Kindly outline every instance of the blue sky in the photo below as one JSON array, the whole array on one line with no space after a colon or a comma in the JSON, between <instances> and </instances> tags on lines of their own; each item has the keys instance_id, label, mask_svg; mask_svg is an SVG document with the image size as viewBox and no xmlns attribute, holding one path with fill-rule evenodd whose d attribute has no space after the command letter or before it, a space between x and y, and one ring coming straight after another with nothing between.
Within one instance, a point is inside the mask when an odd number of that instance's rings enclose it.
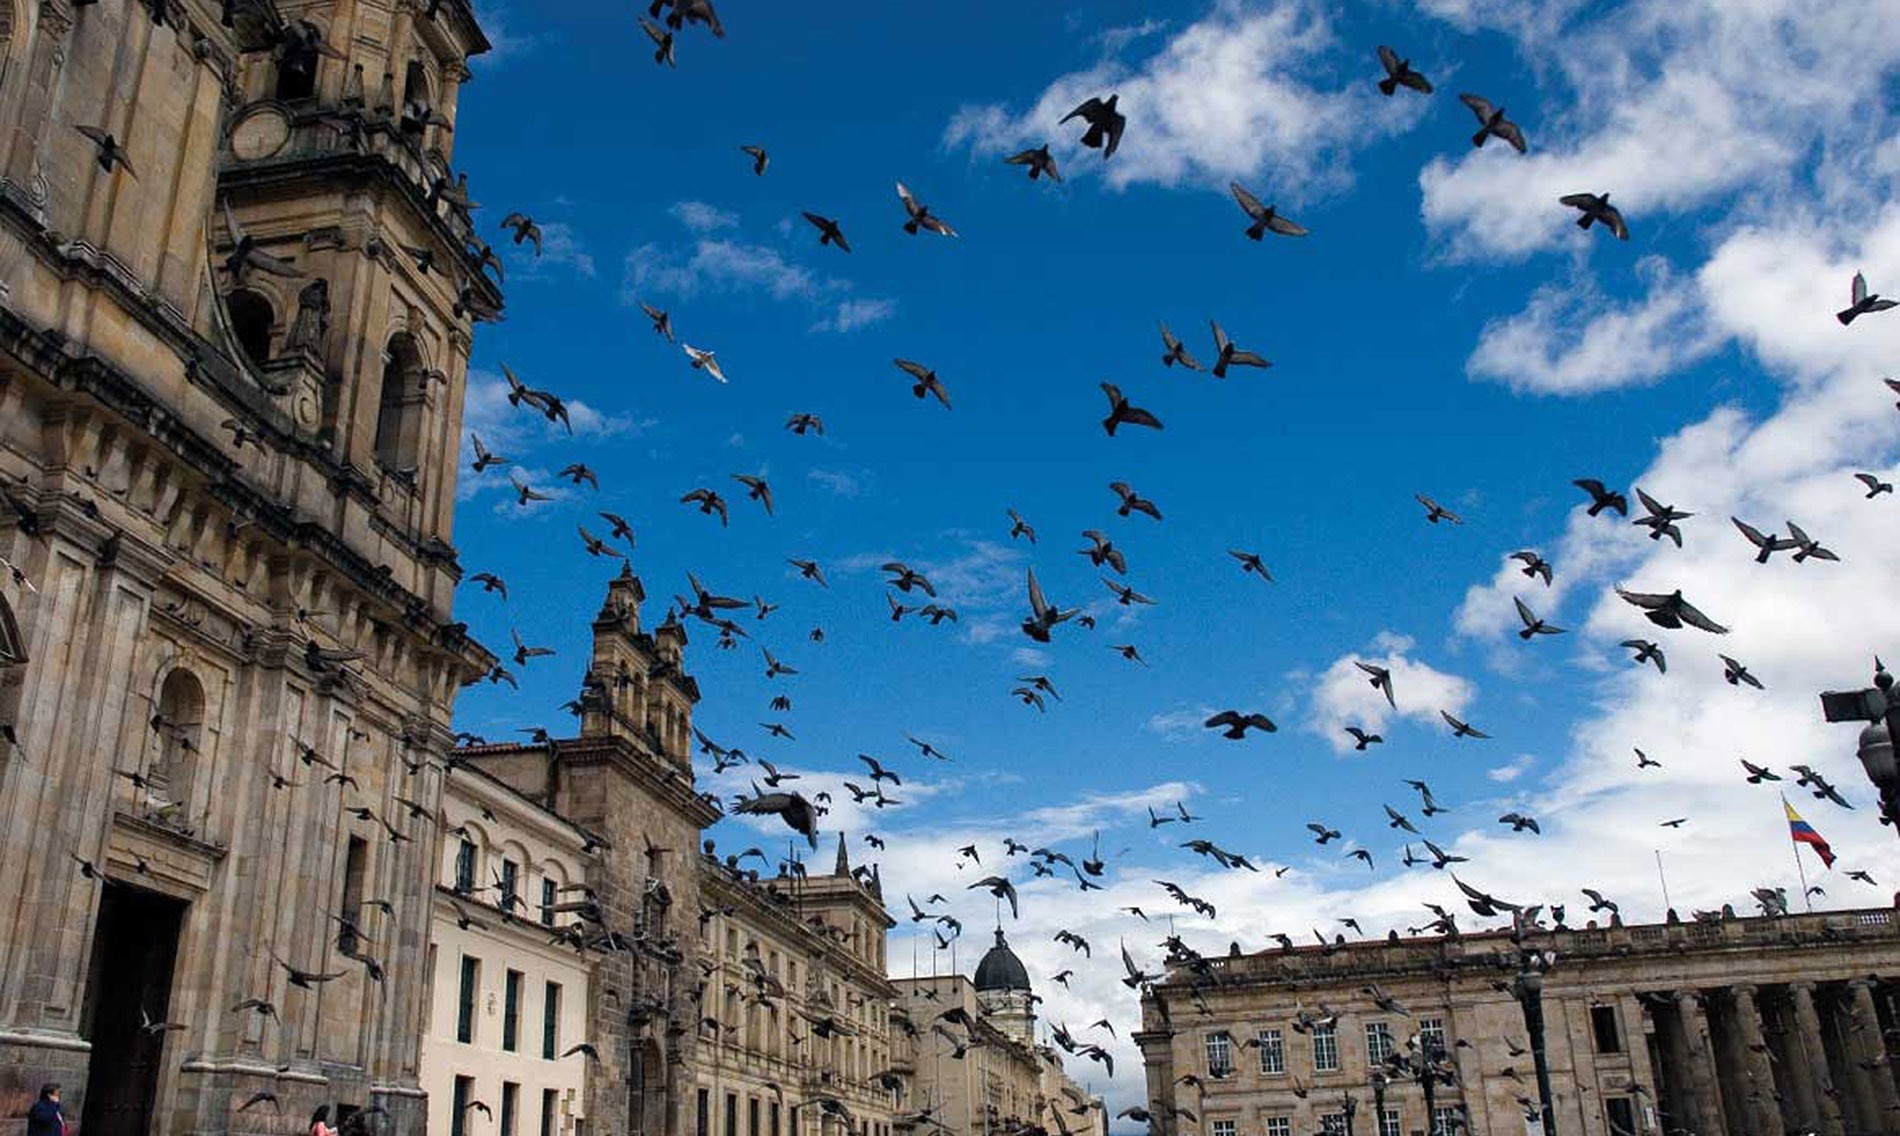
<instances>
[{"instance_id":1,"label":"blue sky","mask_svg":"<svg viewBox=\"0 0 1900 1136\"><path fill-rule=\"evenodd\" d=\"M1878 379L1900 345L1900 316L1836 324L1853 270L1900 292L1900 155L1887 88L1900 51L1864 11L1726 10L1718 2L1597 5L1447 0L1334 7L1291 0L1185 4L967 5L951 20L895 4L823 9L730 1L725 39L684 33L677 70L657 69L627 5L483 6L503 48L464 89L455 141L489 229L510 209L533 214L550 236L540 261L510 250L507 321L478 333L467 423L541 487L569 460L594 466L603 486L517 511L500 470L465 477L455 539L467 570L502 574L511 602L465 587L456 613L497 650L513 628L558 652L524 669L520 689L466 691L457 723L492 737L560 720L585 662L587 624L616 565L587 558L573 529L608 508L633 521L652 624L692 568L716 590L782 604L731 653L691 628L701 728L829 787L874 752L904 772L906 805L869 818L841 806L831 824L891 836L886 886L920 894L960 882L948 851L974 836L994 860L1006 834L1082 851L1101 827L1116 901L1164 911L1156 871L1226 900L1216 919L1180 922L1206 950L1357 916L1373 933L1414 924L1450 880L1400 868L1385 802L1473 861L1467 877L1508 897L1573 903L1595 884L1643 918L1661 914L1652 851L1662 848L1678 907L1742 903L1756 884L1795 884L1774 786L1742 785L1736 758L1821 768L1858 807L1796 803L1876 889L1829 875L1819 904L1882 903L1900 872L1843 728L1816 723L1815 690L1865 682L1873 650L1900 654L1900 616L1872 605L1900 551L1893 496L1863 501L1853 471L1895 472L1894 410ZM1147 928L1044 880L1010 932L1035 973L1069 965L1047 936L1063 925L1144 945ZM1681 552L1581 510L1584 475L1694 510ZM889 557L923 568L962 616L957 625L890 624L877 564ZM1161 367L1160 320L1210 360L1209 318L1276 365L1219 379ZM1753 564L1729 514L1776 527L1793 517L1843 555L1842 564ZM1736 632L1725 640L1648 628L1610 588L1686 591ZM1122 150L1106 163L1055 121L1083 95L1118 91L1130 119ZM1016 630L1031 564L1054 599L1101 616L1039 649ZM581 405L571 442L498 399L501 364ZM1153 607L1125 616L1077 550L1088 527L1110 534ZM1054 1019L1136 1015L1106 960L1047 1008ZM1310 238L1252 243L1225 186L1234 177L1311 228ZM1465 89L1505 104L1530 138L1530 154L1471 146ZM1558 194L1608 190L1630 216L1631 242L1577 231ZM634 298L669 309L684 341L717 351L731 384L713 384L647 327ZM1375 44L1392 43L1439 85L1434 97L1377 94ZM1102 434L1104 379L1162 417L1167 430ZM1198 834L1291 873L1225 874L1173 845ZM1197 723L1222 707L1269 713L1279 733L1227 743ZM957 240L903 234L897 179L960 230ZM1050 140L1067 181L1032 184L1002 156ZM897 356L937 368L955 409L912 399ZM1391 661L1401 679L1396 716L1358 678L1352 659ZM1309 840L1305 822L1323 819L1376 857L1375 872ZM1635 633L1664 641L1670 674L1631 668L1615 643ZM1009 697L1018 674L1048 673L1064 696L1040 714ZM1571 633L1519 643L1513 594ZM1158 502L1165 520L1115 517L1114 479ZM1503 557L1528 547L1552 559L1557 585L1526 582ZM729 529L676 501L700 485L729 496ZM805 209L841 218L854 252L818 247ZM1342 755L1344 721L1384 723L1385 746ZM1403 778L1424 778L1454 812L1423 823ZM1178 798L1204 820L1150 831L1144 810ZM745 501L732 473L769 476L779 515ZM1725 685L1717 649L1747 661L1768 691ZM1545 836L1511 835L1493 819L1510 807L1540 816ZM1259 550L1278 582L1242 576L1227 549ZM1426 525L1415 492L1462 513L1464 526ZM1493 739L1452 740L1436 710L1470 719ZM794 578L787 556L823 563L829 591ZM794 410L823 415L825 438L783 431ZM957 760L926 764L903 741L928 737ZM1040 544L1009 540L1009 507L1037 526ZM761 642L802 673L766 681ZM984 926L990 900L957 893L967 923ZM1865 75L1868 99L1844 98L1833 76ZM768 146L772 167L754 178L745 143ZM1666 763L1638 774L1632 746ZM1134 642L1149 668L1113 654Z\"/></svg>"}]
</instances>

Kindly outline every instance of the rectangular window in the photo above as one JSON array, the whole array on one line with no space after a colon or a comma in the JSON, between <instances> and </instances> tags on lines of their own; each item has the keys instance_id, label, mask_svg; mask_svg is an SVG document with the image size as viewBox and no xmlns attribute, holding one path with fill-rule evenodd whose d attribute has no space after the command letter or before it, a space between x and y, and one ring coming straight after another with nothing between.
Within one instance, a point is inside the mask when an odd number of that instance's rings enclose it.
<instances>
[{"instance_id":1,"label":"rectangular window","mask_svg":"<svg viewBox=\"0 0 1900 1136\"><path fill-rule=\"evenodd\" d=\"M1339 1057L1335 1024L1315 1025L1312 1031L1313 1057L1313 1065L1316 1072L1333 1072L1339 1069Z\"/></svg>"},{"instance_id":2,"label":"rectangular window","mask_svg":"<svg viewBox=\"0 0 1900 1136\"><path fill-rule=\"evenodd\" d=\"M1292 1136L1290 1117L1278 1116L1265 1118L1264 1136Z\"/></svg>"},{"instance_id":3,"label":"rectangular window","mask_svg":"<svg viewBox=\"0 0 1900 1136\"><path fill-rule=\"evenodd\" d=\"M1400 1112L1395 1109L1386 1109L1379 1119L1378 1136L1403 1136Z\"/></svg>"},{"instance_id":4,"label":"rectangular window","mask_svg":"<svg viewBox=\"0 0 1900 1136\"><path fill-rule=\"evenodd\" d=\"M1260 1062L1260 1072L1269 1075L1282 1074L1286 1072L1285 1063L1284 1044L1281 1030L1276 1028L1258 1030L1257 1038Z\"/></svg>"},{"instance_id":5,"label":"rectangular window","mask_svg":"<svg viewBox=\"0 0 1900 1136\"><path fill-rule=\"evenodd\" d=\"M1228 1119L1216 1119L1211 1122L1211 1136L1236 1136L1236 1121Z\"/></svg>"},{"instance_id":6,"label":"rectangular window","mask_svg":"<svg viewBox=\"0 0 1900 1136\"><path fill-rule=\"evenodd\" d=\"M499 879L499 905L503 911L512 911L518 901L519 865L511 860L503 859Z\"/></svg>"},{"instance_id":7,"label":"rectangular window","mask_svg":"<svg viewBox=\"0 0 1900 1136\"><path fill-rule=\"evenodd\" d=\"M559 1018L561 1003L562 988L559 983L547 982L544 989L543 1053L544 1059L553 1060L558 1058L559 1050Z\"/></svg>"},{"instance_id":8,"label":"rectangular window","mask_svg":"<svg viewBox=\"0 0 1900 1136\"><path fill-rule=\"evenodd\" d=\"M761 1118L760 1101L756 1098L748 1098L747 1106L748 1118L748 1125L747 1129L749 1136L761 1136Z\"/></svg>"},{"instance_id":9,"label":"rectangular window","mask_svg":"<svg viewBox=\"0 0 1900 1136\"><path fill-rule=\"evenodd\" d=\"M539 1136L557 1136L558 1128L558 1092L553 1089L543 1089L542 1094L542 1106L539 1131Z\"/></svg>"},{"instance_id":10,"label":"rectangular window","mask_svg":"<svg viewBox=\"0 0 1900 1136\"><path fill-rule=\"evenodd\" d=\"M1381 1066L1393 1049L1393 1037L1386 1022L1381 1021L1366 1023L1367 1055L1368 1065L1372 1067Z\"/></svg>"},{"instance_id":11,"label":"rectangular window","mask_svg":"<svg viewBox=\"0 0 1900 1136\"><path fill-rule=\"evenodd\" d=\"M697 1090L696 1101L695 1136L712 1136L710 1129L710 1104L709 1089L701 1088Z\"/></svg>"},{"instance_id":12,"label":"rectangular window","mask_svg":"<svg viewBox=\"0 0 1900 1136\"><path fill-rule=\"evenodd\" d=\"M470 1076L458 1076L454 1078L452 1101L452 1114L450 1122L451 1136L467 1136L467 1114L473 1091L473 1080Z\"/></svg>"},{"instance_id":13,"label":"rectangular window","mask_svg":"<svg viewBox=\"0 0 1900 1136\"><path fill-rule=\"evenodd\" d=\"M1596 1051L1603 1054L1614 1054L1622 1052L1621 1040L1616 1009L1613 1004L1594 1005L1590 1009L1590 1016Z\"/></svg>"},{"instance_id":14,"label":"rectangular window","mask_svg":"<svg viewBox=\"0 0 1900 1136\"><path fill-rule=\"evenodd\" d=\"M726 1093L725 1102L724 1130L725 1136L738 1136L738 1098L736 1093Z\"/></svg>"},{"instance_id":15,"label":"rectangular window","mask_svg":"<svg viewBox=\"0 0 1900 1136\"><path fill-rule=\"evenodd\" d=\"M779 1102L775 1101L770 1104L768 1117L769 1123L769 1131L768 1136L780 1136L781 1115Z\"/></svg>"},{"instance_id":16,"label":"rectangular window","mask_svg":"<svg viewBox=\"0 0 1900 1136\"><path fill-rule=\"evenodd\" d=\"M464 955L461 962L460 981L458 996L457 1041L463 1043L473 1043L475 1012L479 994L480 960L472 956Z\"/></svg>"},{"instance_id":17,"label":"rectangular window","mask_svg":"<svg viewBox=\"0 0 1900 1136\"><path fill-rule=\"evenodd\" d=\"M499 1136L515 1136L518 1109L519 1085L511 1082L503 1082L501 1088L500 1107L498 1127Z\"/></svg>"},{"instance_id":18,"label":"rectangular window","mask_svg":"<svg viewBox=\"0 0 1900 1136\"><path fill-rule=\"evenodd\" d=\"M1232 1045L1231 1036L1225 1031L1207 1034L1204 1040L1207 1075L1213 1078L1225 1078L1233 1073Z\"/></svg>"},{"instance_id":19,"label":"rectangular window","mask_svg":"<svg viewBox=\"0 0 1900 1136\"><path fill-rule=\"evenodd\" d=\"M1320 1116L1320 1132L1326 1136L1345 1136L1347 1130L1345 1117L1344 1113L1327 1113Z\"/></svg>"},{"instance_id":20,"label":"rectangular window","mask_svg":"<svg viewBox=\"0 0 1900 1136\"><path fill-rule=\"evenodd\" d=\"M1427 1053L1446 1051L1446 1035L1443 1018L1420 1018L1418 1030L1421 1048Z\"/></svg>"},{"instance_id":21,"label":"rectangular window","mask_svg":"<svg viewBox=\"0 0 1900 1136\"><path fill-rule=\"evenodd\" d=\"M505 972L504 1009L502 1048L506 1051L513 1052L518 1050L519 1030L520 998L522 977L521 972L510 969Z\"/></svg>"},{"instance_id":22,"label":"rectangular window","mask_svg":"<svg viewBox=\"0 0 1900 1136\"><path fill-rule=\"evenodd\" d=\"M454 872L453 888L458 894L467 895L473 892L475 885L475 870L476 848L472 841L464 838L458 843Z\"/></svg>"},{"instance_id":23,"label":"rectangular window","mask_svg":"<svg viewBox=\"0 0 1900 1136\"><path fill-rule=\"evenodd\" d=\"M553 926L555 922L555 914L552 909L557 902L557 890L555 880L545 877L542 881L540 921L547 926Z\"/></svg>"},{"instance_id":24,"label":"rectangular window","mask_svg":"<svg viewBox=\"0 0 1900 1136\"><path fill-rule=\"evenodd\" d=\"M1436 1107L1433 1114L1433 1127L1431 1136L1450 1136L1461 1129L1463 1122L1460 1108L1455 1107Z\"/></svg>"},{"instance_id":25,"label":"rectangular window","mask_svg":"<svg viewBox=\"0 0 1900 1136\"><path fill-rule=\"evenodd\" d=\"M343 879L343 888L339 916L346 924L339 927L337 946L342 955L354 957L359 949L359 938L356 928L360 922L368 855L368 842L361 837L349 836L347 845Z\"/></svg>"},{"instance_id":26,"label":"rectangular window","mask_svg":"<svg viewBox=\"0 0 1900 1136\"><path fill-rule=\"evenodd\" d=\"M1625 1096L1605 1099L1606 1116L1610 1136L1636 1136L1635 1112L1632 1100Z\"/></svg>"}]
</instances>

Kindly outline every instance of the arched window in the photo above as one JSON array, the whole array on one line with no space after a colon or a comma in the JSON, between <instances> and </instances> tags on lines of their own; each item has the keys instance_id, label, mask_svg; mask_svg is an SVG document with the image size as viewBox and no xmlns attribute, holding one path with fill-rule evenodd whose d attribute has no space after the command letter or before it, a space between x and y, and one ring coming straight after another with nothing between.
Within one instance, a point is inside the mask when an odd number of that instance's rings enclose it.
<instances>
[{"instance_id":1,"label":"arched window","mask_svg":"<svg viewBox=\"0 0 1900 1136\"><path fill-rule=\"evenodd\" d=\"M238 289L228 295L226 302L234 334L239 347L251 361L261 367L270 361L272 332L275 324L275 314L270 302L260 293L247 289Z\"/></svg>"},{"instance_id":2,"label":"arched window","mask_svg":"<svg viewBox=\"0 0 1900 1136\"><path fill-rule=\"evenodd\" d=\"M412 59L407 63L402 99L405 106L418 102L425 105L434 105L426 69L421 61Z\"/></svg>"},{"instance_id":3,"label":"arched window","mask_svg":"<svg viewBox=\"0 0 1900 1136\"><path fill-rule=\"evenodd\" d=\"M392 472L415 470L419 453L423 404L423 364L413 338L406 333L400 333L391 339L385 351L375 443L375 457L384 468Z\"/></svg>"},{"instance_id":4,"label":"arched window","mask_svg":"<svg viewBox=\"0 0 1900 1136\"><path fill-rule=\"evenodd\" d=\"M166 677L160 689L154 726L158 739L156 755L146 775L149 787L148 810L160 819L182 821L184 807L189 798L192 779L200 752L205 706L203 687L191 673L182 669L174 669Z\"/></svg>"}]
</instances>

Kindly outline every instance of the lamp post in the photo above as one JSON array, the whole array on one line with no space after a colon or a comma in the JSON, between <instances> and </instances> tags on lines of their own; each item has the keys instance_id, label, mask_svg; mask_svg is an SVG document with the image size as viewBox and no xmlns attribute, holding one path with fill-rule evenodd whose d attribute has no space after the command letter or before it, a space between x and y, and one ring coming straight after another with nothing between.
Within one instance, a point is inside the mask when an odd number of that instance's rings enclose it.
<instances>
[{"instance_id":1,"label":"lamp post","mask_svg":"<svg viewBox=\"0 0 1900 1136\"><path fill-rule=\"evenodd\" d=\"M1387 1078L1384 1070L1375 1070L1372 1075L1372 1086L1375 1107L1374 1122L1374 1136L1383 1136L1383 1129L1385 1113L1385 1100L1387 1088Z\"/></svg>"},{"instance_id":2,"label":"lamp post","mask_svg":"<svg viewBox=\"0 0 1900 1136\"><path fill-rule=\"evenodd\" d=\"M1900 737L1900 694L1895 693L1895 679L1876 656L1874 687L1855 691L1824 692L1820 695L1824 719L1829 722L1858 721L1867 723L1859 735L1858 755L1867 776L1878 790L1882 822L1891 825L1900 822L1900 761L1896 760L1895 739Z\"/></svg>"},{"instance_id":3,"label":"lamp post","mask_svg":"<svg viewBox=\"0 0 1900 1136\"><path fill-rule=\"evenodd\" d=\"M1341 1102L1345 1125L1345 1136L1354 1136L1354 1119L1357 1108L1356 1100L1347 1092L1342 1091Z\"/></svg>"},{"instance_id":4,"label":"lamp post","mask_svg":"<svg viewBox=\"0 0 1900 1136\"><path fill-rule=\"evenodd\" d=\"M1520 967L1513 984L1514 993L1522 1008L1534 1063L1541 1110L1542 1136L1555 1136L1554 1115L1551 1087L1546 1053L1542 995L1544 975L1554 960L1554 954L1533 948L1525 948L1520 953Z\"/></svg>"}]
</instances>

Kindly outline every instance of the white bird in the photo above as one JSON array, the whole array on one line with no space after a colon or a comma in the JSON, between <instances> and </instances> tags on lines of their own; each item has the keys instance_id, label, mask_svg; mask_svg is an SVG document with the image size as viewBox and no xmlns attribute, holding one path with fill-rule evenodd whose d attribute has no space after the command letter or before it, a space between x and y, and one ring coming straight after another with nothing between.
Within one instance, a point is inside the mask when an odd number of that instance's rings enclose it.
<instances>
[{"instance_id":1,"label":"white bird","mask_svg":"<svg viewBox=\"0 0 1900 1136\"><path fill-rule=\"evenodd\" d=\"M683 350L688 356L694 369L704 371L713 378L722 383L728 382L719 366L714 352L701 350L683 342Z\"/></svg>"}]
</instances>

